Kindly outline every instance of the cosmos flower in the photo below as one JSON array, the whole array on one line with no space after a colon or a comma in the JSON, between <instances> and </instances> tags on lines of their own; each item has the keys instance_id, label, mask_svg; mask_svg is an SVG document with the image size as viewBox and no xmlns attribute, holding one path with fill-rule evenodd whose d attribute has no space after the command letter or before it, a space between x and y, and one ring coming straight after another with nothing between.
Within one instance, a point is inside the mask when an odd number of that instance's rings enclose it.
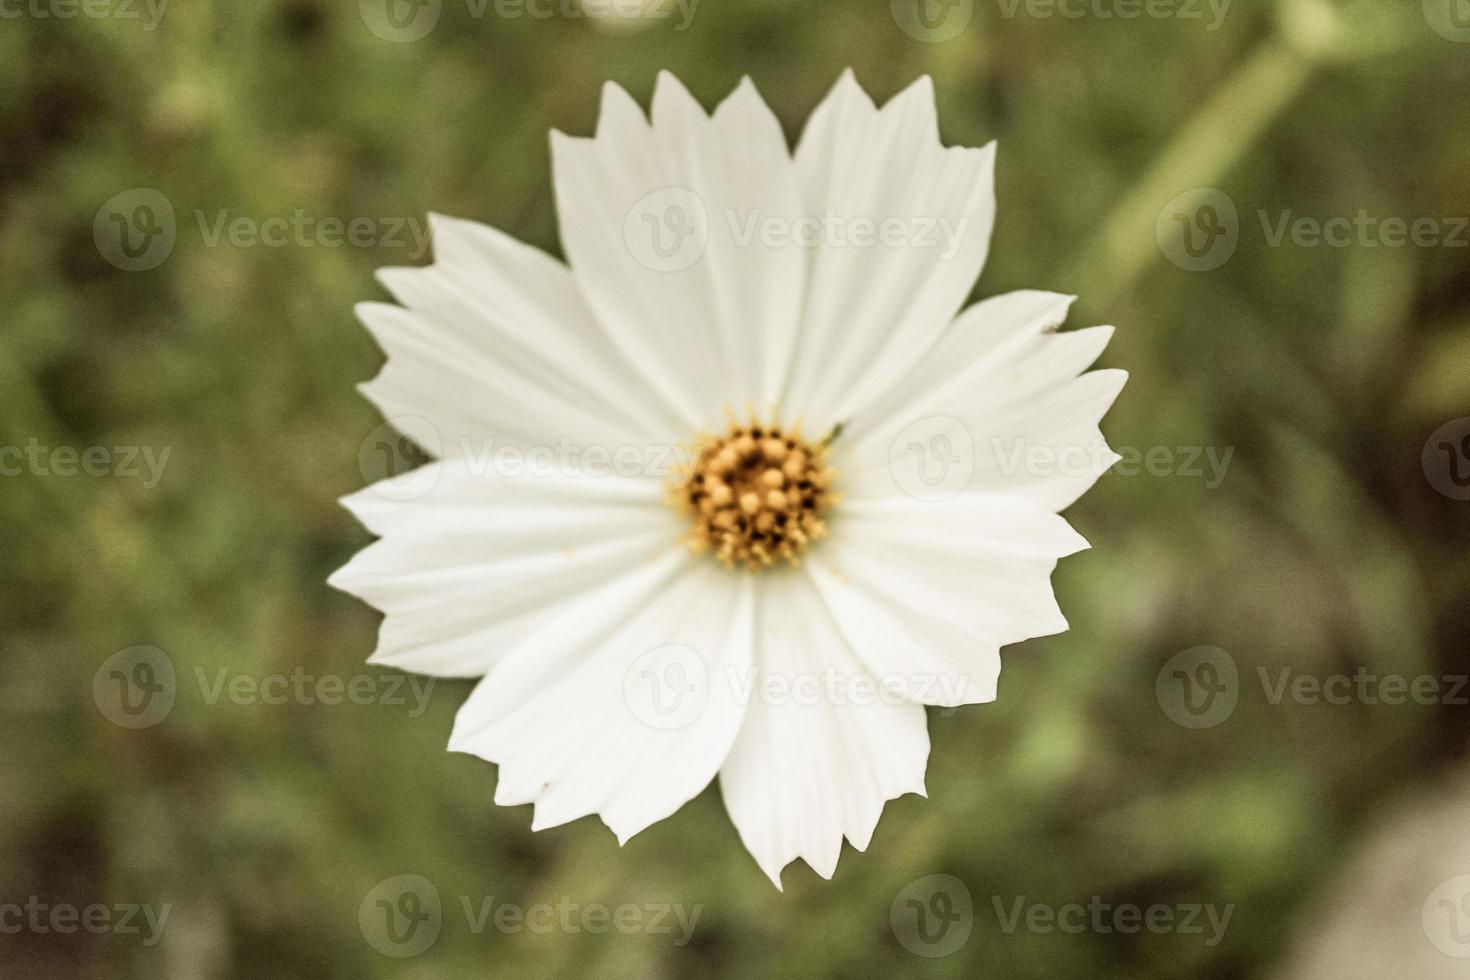
<instances>
[{"instance_id":1,"label":"cosmos flower","mask_svg":"<svg viewBox=\"0 0 1470 980\"><path fill-rule=\"evenodd\" d=\"M774 883L796 857L830 878L844 839L865 850L886 800L925 790L926 708L993 701L1005 645L1066 630L1049 578L1058 559L1088 546L1059 514L1116 461L1097 428L1127 375L1087 369L1105 347L1112 328L1057 332L1072 298L1038 291L1001 295L961 310L987 255L994 214L994 150L942 146L930 80L923 78L879 109L846 72L811 117L793 155L773 114L747 79L710 115L667 73L659 77L649 118L617 85L606 85L595 138L552 135L555 192L566 265L485 225L435 216L433 266L382 270L381 279L401 305L363 303L357 312L389 357L364 392L391 423L432 450L432 462L344 498L346 506L379 538L331 579L386 614L372 662L427 675L482 678L458 714L449 747L498 763L497 804L534 804L534 830L597 813L622 841L671 814L715 779L739 837Z\"/></svg>"}]
</instances>

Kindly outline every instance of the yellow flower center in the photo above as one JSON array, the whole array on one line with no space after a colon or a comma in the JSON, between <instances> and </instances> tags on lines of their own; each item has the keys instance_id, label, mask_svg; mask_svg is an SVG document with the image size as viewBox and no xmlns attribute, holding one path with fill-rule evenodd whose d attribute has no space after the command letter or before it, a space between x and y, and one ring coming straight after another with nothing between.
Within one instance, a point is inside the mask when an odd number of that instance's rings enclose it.
<instances>
[{"instance_id":1,"label":"yellow flower center","mask_svg":"<svg viewBox=\"0 0 1470 980\"><path fill-rule=\"evenodd\" d=\"M783 430L779 425L739 424L732 422L726 435L700 437L692 462L674 483L673 500L692 520L688 546L696 553L709 553L730 567L740 564L753 571L772 566L780 559L795 566L811 544L827 535L822 514L837 499L832 487L836 472L827 462L831 435L815 446L801 439L799 429Z\"/></svg>"}]
</instances>

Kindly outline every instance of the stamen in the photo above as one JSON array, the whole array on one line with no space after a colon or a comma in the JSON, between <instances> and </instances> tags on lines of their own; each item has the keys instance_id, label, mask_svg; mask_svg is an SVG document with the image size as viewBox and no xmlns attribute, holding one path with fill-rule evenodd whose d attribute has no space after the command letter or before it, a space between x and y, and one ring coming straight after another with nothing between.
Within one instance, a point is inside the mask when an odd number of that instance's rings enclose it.
<instances>
[{"instance_id":1,"label":"stamen","mask_svg":"<svg viewBox=\"0 0 1470 980\"><path fill-rule=\"evenodd\" d=\"M812 446L801 438L798 426L788 430L751 421L743 424L732 420L724 436L702 436L696 443L694 460L673 484L672 501L692 519L688 545L696 553L711 553L726 565L758 570L781 561L796 565L812 543L826 536L823 513L838 498L832 487L837 473L827 462L832 435Z\"/></svg>"}]
</instances>

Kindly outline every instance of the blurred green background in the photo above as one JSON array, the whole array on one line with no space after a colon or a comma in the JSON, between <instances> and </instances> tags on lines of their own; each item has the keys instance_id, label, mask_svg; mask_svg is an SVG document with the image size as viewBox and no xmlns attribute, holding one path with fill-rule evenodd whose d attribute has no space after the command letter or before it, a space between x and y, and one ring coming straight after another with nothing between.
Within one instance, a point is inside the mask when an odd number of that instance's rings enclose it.
<instances>
[{"instance_id":1,"label":"blurred green background","mask_svg":"<svg viewBox=\"0 0 1470 980\"><path fill-rule=\"evenodd\" d=\"M928 22L886 2L711 0L636 22L594 21L570 5L543 19L448 0L420 39L384 39L370 0L192 1L63 17L67 0L5 0L0 36L0 445L168 451L158 480L114 457L110 476L27 467L0 477L0 740L0 903L170 905L160 936L3 930L0 977L908 976L1217 978L1271 975L1310 951L1309 937L1365 890L1346 869L1367 840L1394 833L1395 810L1432 807L1470 762L1470 708L1455 704L1273 703L1257 674L1455 676L1470 672L1470 503L1421 457L1435 430L1470 413L1470 251L1452 219L1470 214L1470 13L1457 1L1179 3L1129 20L1108 0L1072 18L1001 0L928 7ZM946 142L999 141L999 224L977 297L1027 286L1081 293L1070 325L1118 324L1104 363L1133 373L1104 428L1115 448L1171 450L1170 463L1111 474L1067 514L1095 548L1062 563L1054 580L1073 631L1010 649L998 704L931 713L930 798L890 802L866 854L847 849L830 884L796 864L777 894L742 847L714 788L622 848L595 819L532 835L528 807L493 808L494 766L443 750L467 682L438 682L421 713L405 686L405 704L258 703L210 696L197 678L366 677L379 616L323 581L370 538L335 501L364 483L358 450L382 421L354 389L382 360L351 305L382 296L373 269L418 261L411 239L337 248L211 243L196 214L420 221L431 210L482 220L557 252L546 131L592 132L603 80L616 79L646 105L658 69L670 68L709 106L750 74L792 136L846 65L882 101L925 72L934 76ZM1225 936L1005 930L992 905L1026 902L1234 906ZM674 903L700 911L693 935L472 930L460 899L479 905ZM444 900L442 934L422 956L394 959L373 948L358 913L377 883L403 873L431 880ZM1238 706L1222 723L1194 730L1172 722L1155 680L1180 650L1219 646L1238 670ZM944 957L918 956L891 926L890 907L914 881L952 874L973 898L972 934ZM102 710L109 657L139 644L162 649L177 672L177 700L157 724L127 729ZM139 188L161 193L177 216L174 248L156 267L129 272L103 244L116 195L135 214ZM1436 221L1438 244L1273 242L1280 216L1349 217ZM1210 187L1236 208L1234 252L1199 271L1168 233ZM1448 867L1369 921L1422 934L1420 905ZM1470 970L1420 934L1418 978ZM1222 478L1184 465L1191 446L1232 453Z\"/></svg>"}]
</instances>

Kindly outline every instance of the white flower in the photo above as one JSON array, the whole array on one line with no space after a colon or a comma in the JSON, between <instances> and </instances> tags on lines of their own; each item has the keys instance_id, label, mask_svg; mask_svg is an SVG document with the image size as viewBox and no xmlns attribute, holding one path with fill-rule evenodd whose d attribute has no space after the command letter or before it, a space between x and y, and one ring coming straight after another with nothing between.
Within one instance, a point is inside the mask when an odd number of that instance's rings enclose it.
<instances>
[{"instance_id":1,"label":"white flower","mask_svg":"<svg viewBox=\"0 0 1470 980\"><path fill-rule=\"evenodd\" d=\"M1111 327L1056 333L1072 298L1035 291L1002 295L959 312L985 260L994 215L993 150L941 146L930 81L924 77L879 110L848 72L814 113L793 157L775 118L747 79L709 116L668 73L660 75L649 121L623 89L606 85L595 139L552 134L557 210L569 267L482 224L435 217L432 267L383 270L382 280L403 306L364 303L358 311L389 357L365 393L384 414L437 455L405 484L384 480L344 502L379 537L331 580L387 613L372 662L430 675L483 678L458 714L450 746L500 764L497 804L535 803L534 830L597 813L622 841L675 811L716 777L740 838L779 888L782 868L798 856L829 878L845 838L864 850L886 800L923 789L928 746L925 707L994 700L1002 646L1067 629L1048 579L1057 559L1087 546L1059 515L1116 460L1097 428L1127 376L1119 370L1084 372L1106 345ZM670 446L688 446L671 473Z\"/></svg>"}]
</instances>

